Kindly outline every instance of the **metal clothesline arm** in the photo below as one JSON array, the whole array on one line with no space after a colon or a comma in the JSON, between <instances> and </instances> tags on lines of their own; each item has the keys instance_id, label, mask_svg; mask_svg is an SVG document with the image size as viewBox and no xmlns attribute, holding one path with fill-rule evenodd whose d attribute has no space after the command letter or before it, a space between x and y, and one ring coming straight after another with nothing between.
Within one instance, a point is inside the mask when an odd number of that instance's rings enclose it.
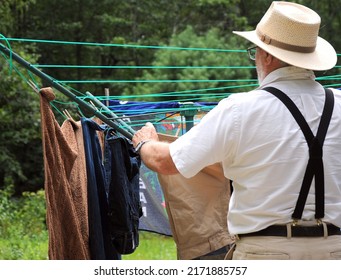
<instances>
[{"instance_id":1,"label":"metal clothesline arm","mask_svg":"<svg viewBox=\"0 0 341 280\"><path fill-rule=\"evenodd\" d=\"M86 92L86 94L94 104L98 107L103 110L104 114L108 115L109 117L115 119L119 124L127 129L127 132L131 133L132 135L135 133L134 129L130 128L132 127L126 124L128 123L126 123L114 113L106 106L99 100L89 92Z\"/></svg>"},{"instance_id":2,"label":"metal clothesline arm","mask_svg":"<svg viewBox=\"0 0 341 280\"><path fill-rule=\"evenodd\" d=\"M118 124L110 119L99 110L95 108L88 103L84 101L63 86L56 80L44 73L25 60L17 54L0 43L0 50L4 53L9 56L19 64L27 69L47 83L47 85L52 87L59 91L78 104L81 110L84 110L88 112L102 120L106 124L113 128L124 136L131 140L135 131L127 124L121 119ZM97 106L102 103L91 94L86 94L89 96L91 95L91 100L95 102ZM101 109L109 110L103 103L103 107L101 104ZM110 112L111 117L118 118L113 112ZM121 127L123 125L125 129Z\"/></svg>"}]
</instances>

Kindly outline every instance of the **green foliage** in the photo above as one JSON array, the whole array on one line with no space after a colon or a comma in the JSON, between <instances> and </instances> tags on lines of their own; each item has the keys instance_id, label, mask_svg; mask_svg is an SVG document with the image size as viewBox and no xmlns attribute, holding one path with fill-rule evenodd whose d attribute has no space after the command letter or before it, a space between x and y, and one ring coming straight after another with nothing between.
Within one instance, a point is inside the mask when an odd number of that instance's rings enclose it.
<instances>
[{"instance_id":1,"label":"green foliage","mask_svg":"<svg viewBox=\"0 0 341 280\"><path fill-rule=\"evenodd\" d=\"M22 198L15 198L11 195L13 194L12 187L9 187L4 190L0 190L0 259L10 259L14 260L21 259L39 260L43 259L47 259L47 244L48 236L45 221L45 199L43 190L36 193L24 193Z\"/></svg>"},{"instance_id":2,"label":"green foliage","mask_svg":"<svg viewBox=\"0 0 341 280\"><path fill-rule=\"evenodd\" d=\"M233 30L254 29L273 0L252 1L248 0L161 0L157 1L143 0L90 0L84 1L54 0L2 0L0 7L0 30L5 37L60 41L64 44L17 42L10 42L13 50L21 55L32 64L58 65L107 66L217 66L252 65L244 53L205 51L150 49L146 46L167 46L190 48L235 49L245 49L247 42L232 34ZM34 190L42 187L43 172L39 116L39 99L25 83L20 73L14 71L10 74L6 59L0 58L0 189L6 178L10 178L15 186L16 193L20 193L24 190ZM143 94L196 91L191 97L181 96L181 101L200 99L204 101L213 101L213 95L218 99L236 91L243 84L215 82L213 80L249 79L254 72L248 69L238 70L232 68L226 69L145 69L141 68L129 69L87 67L82 68L43 68L44 72L59 80L91 81L102 80L175 80L174 82L154 83L78 83L69 85L80 92L89 91L95 95L103 95L105 88L109 88L111 96L136 95L147 101ZM337 36L341 21L337 0L322 1L314 0L297 0L296 2L309 6L321 14L322 22L320 35L332 43L337 50L341 50L341 38ZM93 46L66 42L87 42L121 44L121 47ZM340 68L335 68L320 75L339 75ZM326 80L323 84L337 87L340 81ZM188 80L211 80L210 82L188 82ZM144 48L123 47L123 45L145 46ZM218 91L205 89L225 87L225 90ZM58 99L63 100L63 95L59 94ZM39 86L46 86L42 83L37 81ZM178 80L187 80L179 84ZM166 100L166 97L155 100ZM25 71L19 66L21 73Z\"/></svg>"},{"instance_id":3,"label":"green foliage","mask_svg":"<svg viewBox=\"0 0 341 280\"><path fill-rule=\"evenodd\" d=\"M130 90L126 88L125 95L141 95L141 99L146 100L145 95L149 93L160 93L196 90L196 95L192 96L193 100L197 100L204 97L205 101L212 101L212 95L204 89L222 87L233 87L237 83L231 83L221 82L221 80L226 80L247 79L251 77L251 73L250 69L236 69L232 66L251 65L246 54L234 52L234 50L238 50L240 46L235 36L223 37L219 29L213 28L201 36L196 34L192 27L189 27L181 33L172 37L169 45L180 48L185 48L185 50L171 49L162 49L157 51L153 64L154 68L145 71L140 79L143 80L165 80L174 82L166 82L162 83L158 82L148 84L140 83ZM175 68L165 69L157 66L183 66L183 68ZM233 90L221 94L226 95ZM219 66L226 66L226 68L219 68ZM166 100L161 96L159 100ZM206 80L202 83L200 80ZM186 96L180 99L188 98ZM222 50L231 50L231 52L227 51ZM200 88L202 91L197 92Z\"/></svg>"},{"instance_id":4,"label":"green foliage","mask_svg":"<svg viewBox=\"0 0 341 280\"><path fill-rule=\"evenodd\" d=\"M40 115L39 97L28 85L26 81L29 77L24 75L22 71L15 62L11 61L9 57L5 57L0 61L1 65L0 72L1 81L0 102L0 188L4 187L4 180L9 179L15 186L15 190L17 194L24 190L35 190L42 187L43 181L43 162L41 146ZM13 47L20 56L27 60L33 62L37 60L36 56L27 54L28 48L22 48L13 43Z\"/></svg>"},{"instance_id":5,"label":"green foliage","mask_svg":"<svg viewBox=\"0 0 341 280\"><path fill-rule=\"evenodd\" d=\"M71 42L90 42L148 46L167 46L187 48L200 48L230 50L245 49L248 43L232 34L232 30L254 29L273 0L252 0L161 0L157 1L143 0L90 0L84 1L54 0L2 0L0 7L0 30L3 35L10 38L27 38ZM9 259L46 259L47 251L47 234L44 223L45 216L43 192L23 192L41 189L43 184L43 162L40 125L39 98L26 83L27 78L34 79L22 67L12 63L7 57L0 56L0 250L0 258ZM212 102L217 93L220 98L238 90L238 84L213 81L219 80L249 79L252 73L250 69L237 70L232 68L219 69L203 68L161 69L151 69L147 70L135 69L59 68L43 69L45 73L57 79L64 80L210 80L210 82L132 83L100 83L70 84L81 92L89 91L96 95L103 95L104 88L109 88L111 95L138 95L140 99L147 100L142 94L174 92L196 92L190 98L183 93L181 100L201 99ZM122 66L218 66L251 65L245 53L207 51L118 47L90 46L78 44L47 44L23 43L10 41L12 49L32 64L93 65ZM322 20L320 36L331 42L337 51L341 51L341 39L338 35L341 25L341 16L338 10L339 0L295 0L319 12ZM153 238L147 233L142 233L144 239L133 258L153 259L174 258L173 253L166 257L150 251L150 247L157 247L160 252L167 250L161 246L173 240ZM339 74L340 68L336 67L324 75ZM338 85L339 81L328 80L323 83ZM221 88L226 90L206 91L207 88ZM61 94L57 94L58 100L68 100ZM23 193L23 198L12 198L13 192L16 196ZM38 86L45 86L38 79ZM168 100L164 96L158 100Z\"/></svg>"},{"instance_id":6,"label":"green foliage","mask_svg":"<svg viewBox=\"0 0 341 280\"><path fill-rule=\"evenodd\" d=\"M235 26L244 27L247 19L240 15L238 6L239 0L166 1L132 0L127 1L111 0L92 0L75 2L64 0L33 0L27 2L25 9L21 8L20 13L26 16L20 17L13 11L13 16L20 24L12 27L17 37L43 39L57 41L114 43L118 41L122 44L143 45L168 45L171 36L181 33L189 26L193 27L198 34L203 34L213 27L224 30L229 34ZM148 65L153 59L154 52L148 49L124 48L112 48L87 46L79 44L38 44L38 51L41 55L38 63L45 64L90 65ZM117 79L129 80L141 75L140 70L96 69L53 69L45 68L45 72L59 80L97 80L104 79L108 80ZM80 91L89 91L96 95L103 95L104 88L110 87L110 92L114 95L122 95L123 86L117 83L110 84L82 83L71 85ZM130 87L129 83L123 87ZM15 6L14 11L19 8Z\"/></svg>"}]
</instances>

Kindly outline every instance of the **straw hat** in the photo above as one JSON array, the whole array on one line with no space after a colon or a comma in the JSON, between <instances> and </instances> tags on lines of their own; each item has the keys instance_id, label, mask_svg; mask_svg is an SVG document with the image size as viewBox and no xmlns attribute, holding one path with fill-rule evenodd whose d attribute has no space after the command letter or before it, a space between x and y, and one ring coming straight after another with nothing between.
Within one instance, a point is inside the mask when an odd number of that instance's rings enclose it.
<instances>
[{"instance_id":1,"label":"straw hat","mask_svg":"<svg viewBox=\"0 0 341 280\"><path fill-rule=\"evenodd\" d=\"M250 41L272 55L285 62L291 65L307 69L320 71L330 69L334 67L337 61L337 55L332 45L318 35L321 20L319 15L314 11L304 6L294 3L278 1L274 1L257 26L255 31L234 31L234 33Z\"/></svg>"}]
</instances>

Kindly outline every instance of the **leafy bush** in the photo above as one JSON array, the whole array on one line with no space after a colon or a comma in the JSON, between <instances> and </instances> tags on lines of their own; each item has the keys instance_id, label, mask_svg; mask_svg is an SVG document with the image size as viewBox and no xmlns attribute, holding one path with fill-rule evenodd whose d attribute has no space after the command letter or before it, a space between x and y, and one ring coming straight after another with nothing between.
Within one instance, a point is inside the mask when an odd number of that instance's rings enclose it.
<instances>
[{"instance_id":1,"label":"leafy bush","mask_svg":"<svg viewBox=\"0 0 341 280\"><path fill-rule=\"evenodd\" d=\"M13 187L8 187L4 190L0 190L0 259L13 259L11 260L25 259L36 260L47 259L48 241L48 235L45 220L45 198L44 191L41 190L35 193L31 192L26 192L19 198L13 197Z\"/></svg>"}]
</instances>

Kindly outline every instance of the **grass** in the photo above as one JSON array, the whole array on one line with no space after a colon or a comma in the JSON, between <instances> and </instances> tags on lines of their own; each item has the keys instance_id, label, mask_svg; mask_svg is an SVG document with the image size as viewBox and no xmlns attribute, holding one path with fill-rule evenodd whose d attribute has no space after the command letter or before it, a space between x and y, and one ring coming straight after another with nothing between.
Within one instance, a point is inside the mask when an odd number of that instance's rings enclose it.
<instances>
[{"instance_id":1,"label":"grass","mask_svg":"<svg viewBox=\"0 0 341 280\"><path fill-rule=\"evenodd\" d=\"M45 223L45 207L44 192L40 191L36 193L24 193L22 198L13 198L10 188L4 190L0 190L0 259L5 260L42 260L47 259L48 253L48 235Z\"/></svg>"},{"instance_id":2,"label":"grass","mask_svg":"<svg viewBox=\"0 0 341 280\"><path fill-rule=\"evenodd\" d=\"M48 259L48 236L47 231L38 235L32 234L28 234L20 238L17 236L7 239L0 238L0 260L44 260ZM137 248L134 253L122 256L122 260L176 260L176 247L172 237L170 237L148 232L140 232L140 244Z\"/></svg>"},{"instance_id":3,"label":"grass","mask_svg":"<svg viewBox=\"0 0 341 280\"><path fill-rule=\"evenodd\" d=\"M46 217L45 198L44 190L36 193L24 193L22 198L12 198L12 188L7 188L4 190L0 190L0 260L44 260L48 259L48 234L45 222ZM172 260L176 259L176 247L173 238L145 231L140 231L140 243L134 253L122 256L122 260Z\"/></svg>"},{"instance_id":4,"label":"grass","mask_svg":"<svg viewBox=\"0 0 341 280\"><path fill-rule=\"evenodd\" d=\"M176 251L176 246L174 242L172 237L169 237L153 233L140 231L140 243L134 253L127 255L125 255L121 258L124 260L177 260Z\"/></svg>"},{"instance_id":5,"label":"grass","mask_svg":"<svg viewBox=\"0 0 341 280\"><path fill-rule=\"evenodd\" d=\"M7 240L0 238L0 260L48 260L48 249L47 232L42 234L39 236L33 236L27 235L22 237L21 239L17 238L11 238Z\"/></svg>"}]
</instances>

